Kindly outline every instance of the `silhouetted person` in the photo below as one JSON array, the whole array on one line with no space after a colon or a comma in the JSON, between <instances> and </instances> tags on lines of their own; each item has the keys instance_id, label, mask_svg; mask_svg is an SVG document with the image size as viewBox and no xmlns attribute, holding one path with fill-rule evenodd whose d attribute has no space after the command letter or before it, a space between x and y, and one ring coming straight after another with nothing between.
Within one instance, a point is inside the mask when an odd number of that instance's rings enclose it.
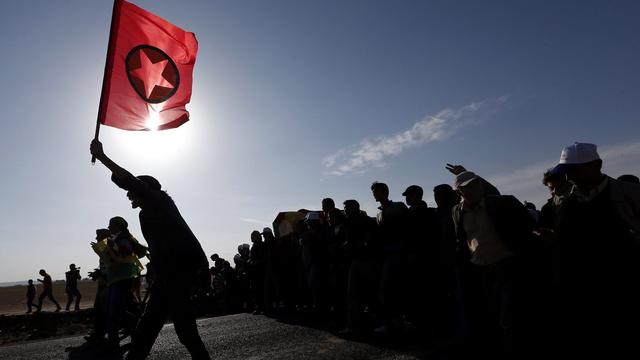
<instances>
[{"instance_id":1,"label":"silhouetted person","mask_svg":"<svg viewBox=\"0 0 640 360\"><path fill-rule=\"evenodd\" d=\"M220 257L217 253L214 253L210 258L212 262L212 268L217 268L221 267L221 264L223 264L225 260ZM220 262L220 264L217 263Z\"/></svg>"},{"instance_id":2,"label":"silhouetted person","mask_svg":"<svg viewBox=\"0 0 640 360\"><path fill-rule=\"evenodd\" d=\"M29 279L28 282L26 297L27 297L27 305L28 309L27 313L31 313L32 311L32 307L36 306L33 302L35 298L36 293L36 289L34 285L33 284L33 280Z\"/></svg>"},{"instance_id":3,"label":"silhouetted person","mask_svg":"<svg viewBox=\"0 0 640 360\"><path fill-rule=\"evenodd\" d=\"M376 234L377 225L375 219L369 217L360 209L360 205L356 200L350 199L343 202L345 217L346 237L344 245L344 252L349 261L349 266L347 284L347 313L345 329L340 332L345 335L361 330L364 324L361 314L366 304L373 308L376 303L376 295L379 285L379 270L376 262L379 249Z\"/></svg>"},{"instance_id":4,"label":"silhouetted person","mask_svg":"<svg viewBox=\"0 0 640 360\"><path fill-rule=\"evenodd\" d=\"M640 178L637 176L630 174L626 174L618 177L617 180L634 184L640 184Z\"/></svg>"},{"instance_id":5,"label":"silhouetted person","mask_svg":"<svg viewBox=\"0 0 640 360\"><path fill-rule=\"evenodd\" d=\"M234 257L235 268L237 275L237 287L239 306L239 310L248 309L251 303L250 298L250 289L249 270L250 248L249 244L242 244L238 246L238 253Z\"/></svg>"},{"instance_id":6,"label":"silhouetted person","mask_svg":"<svg viewBox=\"0 0 640 360\"><path fill-rule=\"evenodd\" d=\"M382 325L375 330L379 333L386 333L391 325L398 325L403 309L403 303L406 298L403 293L405 276L407 224L408 209L404 203L391 201L389 197L389 188L385 183L375 182L370 187L375 200L380 203L377 220L382 247L382 264L380 284L381 308L381 317Z\"/></svg>"},{"instance_id":7,"label":"silhouetted person","mask_svg":"<svg viewBox=\"0 0 640 360\"><path fill-rule=\"evenodd\" d=\"M460 195L448 184L441 184L434 187L433 192L436 205L436 212L440 228L439 260L444 274L442 278L445 283L447 290L447 302L443 308L443 317L445 328L448 320L449 328L444 330L456 331L457 340L461 340L464 335L466 324L463 303L461 279L456 255L458 246L452 214L453 207L460 202Z\"/></svg>"},{"instance_id":8,"label":"silhouetted person","mask_svg":"<svg viewBox=\"0 0 640 360\"><path fill-rule=\"evenodd\" d=\"M446 289L444 285L444 273L441 268L439 260L440 250L440 227L435 209L429 208L423 198L423 189L417 185L411 185L403 192L409 209L407 221L407 236L406 240L407 258L407 269L406 278L407 282L408 310L411 322L415 322L423 328L427 326L431 329L443 327L440 315L445 311L444 306L446 295Z\"/></svg>"},{"instance_id":9,"label":"silhouetted person","mask_svg":"<svg viewBox=\"0 0 640 360\"><path fill-rule=\"evenodd\" d=\"M107 300L107 316L106 325L109 344L115 350L119 345L119 339L118 330L122 326L126 310L131 307L134 301L133 289L134 279L140 276L141 266L134 252L132 237L128 229L128 223L121 217L117 216L110 219L108 227L110 235L105 249L107 260L107 283L108 287Z\"/></svg>"},{"instance_id":10,"label":"silhouetted person","mask_svg":"<svg viewBox=\"0 0 640 360\"><path fill-rule=\"evenodd\" d=\"M265 311L268 312L274 310L274 303L276 306L281 298L281 284L279 271L279 264L281 256L279 244L271 229L265 226L261 234L263 238L266 252L265 273L264 295Z\"/></svg>"},{"instance_id":11,"label":"silhouetted person","mask_svg":"<svg viewBox=\"0 0 640 360\"><path fill-rule=\"evenodd\" d=\"M81 298L82 297L78 289L78 282L81 278L80 272L80 268L76 268L75 264L69 264L69 271L65 273L66 280L65 287L65 291L67 295L68 300L66 306L66 311L69 311L72 303L75 297L75 305L74 309L77 311L80 310L80 306L79 306Z\"/></svg>"},{"instance_id":12,"label":"silhouetted person","mask_svg":"<svg viewBox=\"0 0 640 360\"><path fill-rule=\"evenodd\" d=\"M107 267L108 257L105 253L110 235L109 230L105 228L100 229L96 229L96 233L95 242L91 242L90 245L99 258L99 267L89 274L90 278L97 283L97 287L93 307L93 328L91 333L84 338L89 342L95 342L102 341L107 332L106 326L107 314L107 297L108 293L107 278Z\"/></svg>"},{"instance_id":13,"label":"silhouetted person","mask_svg":"<svg viewBox=\"0 0 640 360\"><path fill-rule=\"evenodd\" d=\"M300 241L302 262L304 267L304 272L306 276L307 286L311 295L314 309L320 314L326 310L327 300L328 295L326 291L327 286L327 227L323 225L320 213L314 211L308 213L305 217L306 230L303 234Z\"/></svg>"},{"instance_id":14,"label":"silhouetted person","mask_svg":"<svg viewBox=\"0 0 640 360\"><path fill-rule=\"evenodd\" d=\"M327 219L330 226L330 231L328 238L328 264L329 296L330 304L334 311L334 319L341 328L344 327L347 313L347 301L348 275L350 264L350 259L347 255L345 249L345 245L347 241L347 234L346 217L342 210L335 208L329 211Z\"/></svg>"},{"instance_id":15,"label":"silhouetted person","mask_svg":"<svg viewBox=\"0 0 640 360\"><path fill-rule=\"evenodd\" d=\"M331 210L336 209L335 203L333 199L331 198L324 198L321 204L324 217L327 218Z\"/></svg>"},{"instance_id":16,"label":"silhouetted person","mask_svg":"<svg viewBox=\"0 0 640 360\"><path fill-rule=\"evenodd\" d=\"M190 298L201 278L208 275L208 264L206 256L200 244L180 214L175 204L169 195L161 189L161 185L155 178L146 175L135 177L106 156L99 141L94 140L91 144L91 154L104 164L112 173L112 180L121 188L127 190L127 196L131 201L132 207L141 209L139 216L141 229L149 247L150 257L153 262L155 279L148 304L133 337L131 348L127 356L128 359L143 359L147 357L159 332L169 316L173 321L174 327L180 341L187 348L193 359L210 359L209 355L199 335Z\"/></svg>"},{"instance_id":17,"label":"silhouetted person","mask_svg":"<svg viewBox=\"0 0 640 360\"><path fill-rule=\"evenodd\" d=\"M453 217L461 255L467 257L467 264L463 274L464 284L463 292L466 311L472 330L472 350L481 358L495 356L508 358L513 356L514 339L518 337L518 316L522 302L519 290L523 280L521 269L521 254L525 254L533 228L533 220L524 206L514 196L489 195L485 194L485 187L479 176L469 171L464 171L455 176L455 186L464 201L453 208Z\"/></svg>"},{"instance_id":18,"label":"silhouetted person","mask_svg":"<svg viewBox=\"0 0 640 360\"><path fill-rule=\"evenodd\" d=\"M555 170L565 173L567 179L574 185L566 203L566 207L557 227L557 240L554 244L555 274L556 323L553 328L556 332L557 345L562 349L560 356L582 357L604 355L609 358L638 358L636 343L637 331L633 331L640 320L639 304L640 300L637 284L640 273L640 262L637 257L640 252L640 186L626 182L616 180L602 173L602 163L595 144L576 143L563 149L559 163Z\"/></svg>"},{"instance_id":19,"label":"silhouetted person","mask_svg":"<svg viewBox=\"0 0 640 360\"><path fill-rule=\"evenodd\" d=\"M266 256L267 256L265 244L262 240L262 236L260 232L256 230L251 233L251 239L252 245L250 251L249 268L248 266L251 290L253 298L254 308L253 314L263 314L265 307L264 290L266 263Z\"/></svg>"},{"instance_id":20,"label":"silhouetted person","mask_svg":"<svg viewBox=\"0 0 640 360\"><path fill-rule=\"evenodd\" d=\"M42 303L44 299L48 297L57 307L56 312L59 312L61 308L59 304L53 296L52 290L52 280L50 275L46 273L45 269L40 269L39 273L42 277L43 275L43 279L36 279L43 284L43 288L39 297L38 304L38 312L42 311Z\"/></svg>"}]
</instances>

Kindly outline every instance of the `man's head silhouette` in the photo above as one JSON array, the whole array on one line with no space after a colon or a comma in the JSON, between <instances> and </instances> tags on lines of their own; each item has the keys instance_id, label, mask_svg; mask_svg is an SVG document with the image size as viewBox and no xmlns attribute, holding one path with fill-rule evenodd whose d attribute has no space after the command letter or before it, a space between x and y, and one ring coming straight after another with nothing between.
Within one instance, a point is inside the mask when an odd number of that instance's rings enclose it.
<instances>
[{"instance_id":1,"label":"man's head silhouette","mask_svg":"<svg viewBox=\"0 0 640 360\"><path fill-rule=\"evenodd\" d=\"M39 272L39 273L41 276L45 276L46 275L46 271L43 269L42 268Z\"/></svg>"},{"instance_id":2,"label":"man's head silhouette","mask_svg":"<svg viewBox=\"0 0 640 360\"><path fill-rule=\"evenodd\" d=\"M256 230L254 230L251 234L251 239L252 243L258 243L262 241L262 236L260 232Z\"/></svg>"},{"instance_id":3,"label":"man's head silhouette","mask_svg":"<svg viewBox=\"0 0 640 360\"><path fill-rule=\"evenodd\" d=\"M136 178L144 183L149 186L150 189L158 191L161 191L161 185L158 180L153 177L149 175L141 175ZM130 200L133 208L145 207L141 198L132 192L128 190L127 196Z\"/></svg>"},{"instance_id":4,"label":"man's head silhouette","mask_svg":"<svg viewBox=\"0 0 640 360\"><path fill-rule=\"evenodd\" d=\"M378 182L374 182L371 186L371 190L373 194L374 198L377 202L384 202L388 201L389 197L389 190L388 186L384 183Z\"/></svg>"}]
</instances>

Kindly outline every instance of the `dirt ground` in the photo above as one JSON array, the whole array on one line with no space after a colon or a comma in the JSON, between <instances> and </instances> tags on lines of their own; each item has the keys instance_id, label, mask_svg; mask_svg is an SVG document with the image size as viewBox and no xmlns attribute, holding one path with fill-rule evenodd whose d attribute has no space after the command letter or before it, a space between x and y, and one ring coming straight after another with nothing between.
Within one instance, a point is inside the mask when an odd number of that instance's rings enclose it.
<instances>
[{"instance_id":1,"label":"dirt ground","mask_svg":"<svg viewBox=\"0 0 640 360\"><path fill-rule=\"evenodd\" d=\"M27 311L26 300L27 285L19 285L21 286L0 287L0 315L9 315L25 313ZM84 309L92 307L98 283L90 280L83 280L78 283L79 290L82 296L80 307ZM67 301L67 297L64 288L64 281L58 281L53 283L53 292L55 299L60 303L63 312ZM48 299L43 300L43 311L54 311L57 307ZM42 287L39 283L36 285L37 293L34 302L37 303L38 297L41 291ZM73 303L71 307L73 310Z\"/></svg>"}]
</instances>

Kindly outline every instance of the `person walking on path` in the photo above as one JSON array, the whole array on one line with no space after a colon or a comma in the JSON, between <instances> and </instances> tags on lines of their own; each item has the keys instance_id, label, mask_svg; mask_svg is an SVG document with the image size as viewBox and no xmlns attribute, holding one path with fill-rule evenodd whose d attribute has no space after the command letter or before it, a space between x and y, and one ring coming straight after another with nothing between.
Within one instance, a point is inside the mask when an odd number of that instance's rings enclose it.
<instances>
[{"instance_id":1,"label":"person walking on path","mask_svg":"<svg viewBox=\"0 0 640 360\"><path fill-rule=\"evenodd\" d=\"M39 297L38 304L38 308L37 312L40 312L42 309L42 304L44 299L48 297L57 307L56 312L58 312L61 310L61 306L59 304L55 299L52 292L52 280L50 275L46 273L45 269L40 269L39 273L42 277L43 275L43 279L36 279L42 283L43 287L42 291Z\"/></svg>"},{"instance_id":2,"label":"person walking on path","mask_svg":"<svg viewBox=\"0 0 640 360\"><path fill-rule=\"evenodd\" d=\"M104 153L102 144L95 139L90 146L90 153L111 171L111 179L119 187L127 191L127 197L131 200L132 208L140 208L139 216L142 233L149 246L149 251L153 264L155 278L150 297L144 314L132 338L131 349L127 355L127 359L146 359L160 331L169 317L173 320L174 327L179 340L187 349L193 359L211 359L199 335L190 295L195 293L203 277L208 276L208 260L199 242L183 218L171 197L161 189L161 185L153 176L144 175L136 177L113 161Z\"/></svg>"},{"instance_id":3,"label":"person walking on path","mask_svg":"<svg viewBox=\"0 0 640 360\"><path fill-rule=\"evenodd\" d=\"M76 268L75 264L69 264L69 271L65 273L66 280L65 287L65 291L67 295L68 300L66 306L66 311L69 311L72 303L75 297L75 309L76 311L80 310L79 304L82 296L79 291L77 282L81 279L79 268Z\"/></svg>"}]
</instances>

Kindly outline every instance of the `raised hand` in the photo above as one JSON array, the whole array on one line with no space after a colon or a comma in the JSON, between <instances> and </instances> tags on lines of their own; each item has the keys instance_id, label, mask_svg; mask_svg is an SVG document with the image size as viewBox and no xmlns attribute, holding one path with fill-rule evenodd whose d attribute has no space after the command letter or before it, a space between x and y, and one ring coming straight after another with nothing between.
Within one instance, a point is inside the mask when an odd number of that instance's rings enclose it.
<instances>
[{"instance_id":1,"label":"raised hand","mask_svg":"<svg viewBox=\"0 0 640 360\"><path fill-rule=\"evenodd\" d=\"M457 175L467 170L461 165L447 164L449 163L447 163L445 168L450 172L455 175Z\"/></svg>"},{"instance_id":2,"label":"raised hand","mask_svg":"<svg viewBox=\"0 0 640 360\"><path fill-rule=\"evenodd\" d=\"M101 142L97 140L93 139L90 145L90 151L91 155L97 158L99 158L104 155L103 147Z\"/></svg>"}]
</instances>

